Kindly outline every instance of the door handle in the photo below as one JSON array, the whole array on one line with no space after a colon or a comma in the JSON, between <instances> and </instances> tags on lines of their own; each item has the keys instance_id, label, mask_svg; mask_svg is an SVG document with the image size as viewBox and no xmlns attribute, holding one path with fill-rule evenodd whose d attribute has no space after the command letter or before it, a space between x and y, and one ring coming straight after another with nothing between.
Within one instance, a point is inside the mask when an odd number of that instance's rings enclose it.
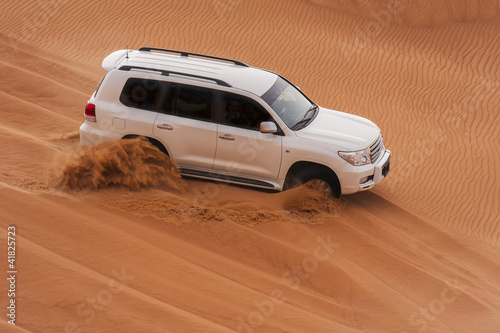
<instances>
[{"instance_id":1,"label":"door handle","mask_svg":"<svg viewBox=\"0 0 500 333\"><path fill-rule=\"evenodd\" d=\"M159 127L157 128L168 130L172 130L174 129L173 126L172 126L168 124L160 124L156 126Z\"/></svg>"},{"instance_id":2,"label":"door handle","mask_svg":"<svg viewBox=\"0 0 500 333\"><path fill-rule=\"evenodd\" d=\"M220 135L219 138L225 140L229 141L233 141L236 139L232 136L227 134L223 135Z\"/></svg>"}]
</instances>

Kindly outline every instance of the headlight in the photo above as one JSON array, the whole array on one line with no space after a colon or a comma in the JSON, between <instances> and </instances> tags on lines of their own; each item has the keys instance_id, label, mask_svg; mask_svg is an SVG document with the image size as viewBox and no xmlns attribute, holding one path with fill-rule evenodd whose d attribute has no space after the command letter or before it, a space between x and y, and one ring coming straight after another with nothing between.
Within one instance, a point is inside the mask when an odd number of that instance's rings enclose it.
<instances>
[{"instance_id":1,"label":"headlight","mask_svg":"<svg viewBox=\"0 0 500 333\"><path fill-rule=\"evenodd\" d=\"M338 152L339 156L351 164L355 166L360 166L365 165L371 163L371 161L370 152L368 148L362 150L351 152Z\"/></svg>"}]
</instances>

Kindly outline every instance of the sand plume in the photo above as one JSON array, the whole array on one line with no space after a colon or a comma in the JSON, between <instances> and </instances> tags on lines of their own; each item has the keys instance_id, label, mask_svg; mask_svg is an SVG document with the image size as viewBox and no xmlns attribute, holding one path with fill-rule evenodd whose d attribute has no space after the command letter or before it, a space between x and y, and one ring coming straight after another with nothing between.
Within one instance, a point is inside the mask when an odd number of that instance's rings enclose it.
<instances>
[{"instance_id":1,"label":"sand plume","mask_svg":"<svg viewBox=\"0 0 500 333\"><path fill-rule=\"evenodd\" d=\"M115 187L122 187L127 189L136 190L153 187L179 190L183 188L177 168L168 157L147 141L138 138L128 140L108 141L85 149L65 166L59 181L57 185L62 188L71 190L96 189Z\"/></svg>"},{"instance_id":2,"label":"sand plume","mask_svg":"<svg viewBox=\"0 0 500 333\"><path fill-rule=\"evenodd\" d=\"M171 193L159 190L154 190L124 194L115 190L111 192L104 191L91 193L88 198L103 198L98 201L101 205L140 216L153 218L180 226L195 222L211 222L220 221L233 222L245 226L254 226L274 222L280 222L299 223L312 225L325 223L330 219L342 216L345 209L345 200L337 199L324 192L311 187L307 184L286 192L278 193L260 193L248 195L246 190L232 185L212 183L204 184L196 180L186 179L187 189L185 193L179 194ZM214 196L214 188L217 192Z\"/></svg>"}]
</instances>

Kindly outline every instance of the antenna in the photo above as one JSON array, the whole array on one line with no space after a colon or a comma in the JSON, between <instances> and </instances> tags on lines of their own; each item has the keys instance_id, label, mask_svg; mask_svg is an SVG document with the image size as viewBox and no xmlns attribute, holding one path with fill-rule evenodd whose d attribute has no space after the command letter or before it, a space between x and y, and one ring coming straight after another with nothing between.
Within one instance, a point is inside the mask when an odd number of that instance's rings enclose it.
<instances>
[{"instance_id":1,"label":"antenna","mask_svg":"<svg viewBox=\"0 0 500 333\"><path fill-rule=\"evenodd\" d=\"M126 59L129 59L129 55L127 54L129 54L128 45L126 47Z\"/></svg>"}]
</instances>

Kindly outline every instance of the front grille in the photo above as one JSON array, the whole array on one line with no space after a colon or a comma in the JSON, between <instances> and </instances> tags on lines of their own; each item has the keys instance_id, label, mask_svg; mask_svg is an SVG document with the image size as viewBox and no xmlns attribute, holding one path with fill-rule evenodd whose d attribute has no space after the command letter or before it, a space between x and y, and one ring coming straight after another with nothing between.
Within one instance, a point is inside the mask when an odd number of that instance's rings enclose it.
<instances>
[{"instance_id":1,"label":"front grille","mask_svg":"<svg viewBox=\"0 0 500 333\"><path fill-rule=\"evenodd\" d=\"M372 162L373 163L378 160L379 157L381 153L383 153L385 149L383 143L383 138L381 134L380 134L379 138L371 145L369 149L370 149L371 160Z\"/></svg>"}]
</instances>

